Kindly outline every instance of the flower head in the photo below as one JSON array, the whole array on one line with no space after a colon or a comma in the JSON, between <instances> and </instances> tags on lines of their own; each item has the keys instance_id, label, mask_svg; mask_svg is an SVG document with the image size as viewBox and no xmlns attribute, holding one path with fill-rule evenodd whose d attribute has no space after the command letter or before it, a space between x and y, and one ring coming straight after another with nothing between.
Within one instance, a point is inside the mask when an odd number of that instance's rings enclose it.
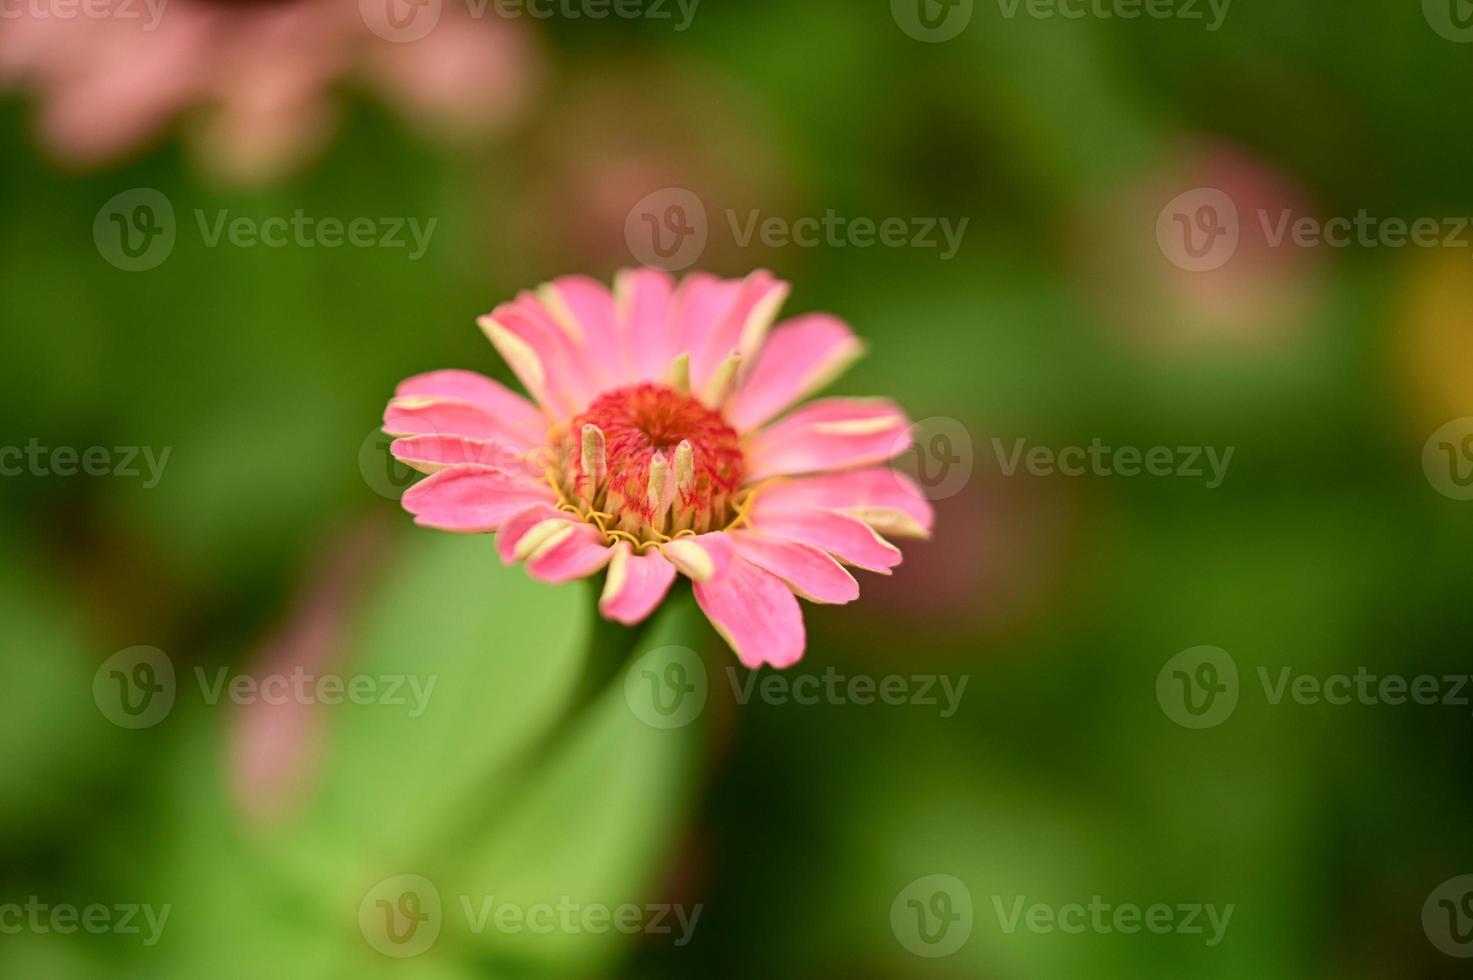
<instances>
[{"instance_id":1,"label":"flower head","mask_svg":"<svg viewBox=\"0 0 1473 980\"><path fill-rule=\"evenodd\" d=\"M384 416L394 456L430 476L405 492L403 503L419 524L462 533L497 532L500 555L547 582L563 582L608 569L599 608L604 617L630 625L643 620L662 602L679 572L692 579L697 603L746 665L788 667L801 657L806 639L796 596L821 603L848 603L859 595L849 566L887 574L902 555L880 535L925 537L931 528L932 511L918 487L887 464L910 445L910 425L903 411L887 400L835 398L812 402L771 421L841 372L863 349L847 325L827 314L806 314L771 327L788 287L761 270L740 281L694 273L677 284L665 272L643 269L620 273L613 291L584 277L564 277L497 308L478 322L533 398L529 400L477 373L445 369L402 381Z\"/></svg>"}]
</instances>

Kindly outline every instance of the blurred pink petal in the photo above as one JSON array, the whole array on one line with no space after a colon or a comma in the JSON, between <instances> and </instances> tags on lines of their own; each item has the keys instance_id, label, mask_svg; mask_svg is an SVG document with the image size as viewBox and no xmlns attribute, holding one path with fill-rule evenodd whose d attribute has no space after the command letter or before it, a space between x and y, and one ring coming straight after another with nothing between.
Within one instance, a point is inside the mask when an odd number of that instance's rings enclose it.
<instances>
[{"instance_id":1,"label":"blurred pink petal","mask_svg":"<svg viewBox=\"0 0 1473 980\"><path fill-rule=\"evenodd\" d=\"M284 819L298 806L309 791L320 757L321 735L319 709L309 698L254 698L233 714L228 741L228 775L234 798L249 822L266 825ZM313 678L331 671L344 652L345 631L365 570L374 567L383 543L382 528L365 524L346 535L345 539L328 550L321 567L310 572L283 624L264 642L253 659L249 672L258 682L270 676L290 678L297 675Z\"/></svg>"},{"instance_id":2,"label":"blurred pink petal","mask_svg":"<svg viewBox=\"0 0 1473 980\"><path fill-rule=\"evenodd\" d=\"M360 77L416 123L431 121L453 135L483 136L505 124L526 102L534 73L532 48L522 31L494 17L446 16L420 41L393 45L367 30L356 4L339 0L288 0L274 4L210 3L205 0L171 0L154 23L143 4L116 8L114 16L47 17L23 4L0 32L0 87L25 89L38 101L37 128L48 151L64 163L82 167L103 164L139 149L183 117L190 143L209 172L229 180L250 183L265 181L297 168L320 153L333 134L339 113L336 85Z\"/></svg>"}]
</instances>

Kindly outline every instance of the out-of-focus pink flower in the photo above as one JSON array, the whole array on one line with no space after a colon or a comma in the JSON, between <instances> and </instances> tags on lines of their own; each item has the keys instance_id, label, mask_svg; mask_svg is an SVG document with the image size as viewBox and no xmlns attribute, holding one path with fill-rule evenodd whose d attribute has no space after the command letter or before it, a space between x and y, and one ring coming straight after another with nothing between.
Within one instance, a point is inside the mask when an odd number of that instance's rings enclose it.
<instances>
[{"instance_id":1,"label":"out-of-focus pink flower","mask_svg":"<svg viewBox=\"0 0 1473 980\"><path fill-rule=\"evenodd\" d=\"M523 562L534 577L558 583L609 570L598 609L608 619L635 625L660 605L679 571L693 580L696 601L746 666L790 666L804 653L806 633L796 596L823 603L850 603L860 590L845 564L886 574L902 560L900 550L879 535L927 537L933 514L919 487L887 464L911 444L910 422L888 399L831 398L813 402L772 420L841 372L863 349L848 325L825 313L806 314L771 327L789 287L762 270L736 281L695 273L677 283L662 270L620 272L613 291L587 277L564 277L498 307L478 323L533 397L531 402L483 375L457 370L436 371L402 381L383 418L396 458L431 475L404 493L403 503L421 525L462 533L496 532L503 560Z\"/></svg>"},{"instance_id":2,"label":"out-of-focus pink flower","mask_svg":"<svg viewBox=\"0 0 1473 980\"><path fill-rule=\"evenodd\" d=\"M273 4L173 0L157 8L118 2L90 8L107 14L60 18L42 6L24 5L0 35L0 88L22 88L38 100L37 130L46 150L69 166L86 167L106 164L141 149L185 113L187 130L209 172L240 182L266 181L306 162L329 141L338 115L334 85L343 80L378 92L420 128L436 135L478 137L509 120L525 103L534 69L529 41L518 25L495 17L474 18L462 8L448 4L432 30L417 41L394 42L372 33L362 20L357 4L333 0L288 0Z\"/></svg>"},{"instance_id":3,"label":"out-of-focus pink flower","mask_svg":"<svg viewBox=\"0 0 1473 980\"><path fill-rule=\"evenodd\" d=\"M303 799L317 771L321 747L321 714L314 699L295 696L302 683L311 683L332 669L345 652L345 630L365 572L383 545L382 526L366 525L356 528L328 550L320 567L312 570L283 624L265 640L248 670L260 684L277 677L270 697L262 696L241 707L232 717L228 746L228 778L236 802L246 819L255 824L269 824L287 817Z\"/></svg>"},{"instance_id":4,"label":"out-of-focus pink flower","mask_svg":"<svg viewBox=\"0 0 1473 980\"><path fill-rule=\"evenodd\" d=\"M1141 347L1165 354L1206 350L1258 350L1296 340L1323 297L1323 252L1298 246L1281 228L1311 214L1304 191L1270 164L1241 149L1219 143L1193 144L1181 147L1122 187L1102 188L1081 213L1072 245L1082 286L1120 331Z\"/></svg>"},{"instance_id":5,"label":"out-of-focus pink flower","mask_svg":"<svg viewBox=\"0 0 1473 980\"><path fill-rule=\"evenodd\" d=\"M644 197L667 188L686 188L704 203L709 234L699 261L702 267L757 267L773 252L757 237L738 242L725 215L736 214L744 221L753 210L764 216L803 213L792 183L793 162L784 158L778 124L761 99L738 81L702 65L682 61L652 65L602 62L578 67L582 70L559 88L559 98L539 107L528 122L526 137L529 171L513 198L492 195L497 217L486 229L515 228L519 254L530 274L549 265L611 270L646 258L631 252L625 233L626 218ZM568 133L577 133L579 152L567 153Z\"/></svg>"}]
</instances>

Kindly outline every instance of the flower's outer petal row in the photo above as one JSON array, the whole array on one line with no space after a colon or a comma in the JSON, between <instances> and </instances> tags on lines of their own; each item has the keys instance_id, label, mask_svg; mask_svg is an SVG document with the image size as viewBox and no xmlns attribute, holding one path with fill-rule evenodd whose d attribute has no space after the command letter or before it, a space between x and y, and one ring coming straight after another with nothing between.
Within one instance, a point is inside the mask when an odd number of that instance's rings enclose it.
<instances>
[{"instance_id":1,"label":"flower's outer petal row","mask_svg":"<svg viewBox=\"0 0 1473 980\"><path fill-rule=\"evenodd\" d=\"M586 352L594 379L601 390L629 383L630 373L622 356L622 345L613 295L605 285L587 276L563 276L538 289L538 297L548 312Z\"/></svg>"},{"instance_id":2,"label":"flower's outer petal row","mask_svg":"<svg viewBox=\"0 0 1473 980\"><path fill-rule=\"evenodd\" d=\"M411 487L403 494L402 503L420 525L459 533L485 533L497 530L508 517L534 504L555 502L555 495L546 484L522 480L490 467L467 465L448 468L432 475Z\"/></svg>"},{"instance_id":3,"label":"flower's outer petal row","mask_svg":"<svg viewBox=\"0 0 1473 980\"><path fill-rule=\"evenodd\" d=\"M574 522L576 518L545 503L536 503L509 516L502 524L496 536L497 549L504 563L509 564L524 560L564 524Z\"/></svg>"},{"instance_id":4,"label":"flower's outer petal row","mask_svg":"<svg viewBox=\"0 0 1473 980\"><path fill-rule=\"evenodd\" d=\"M480 317L477 322L532 395L553 418L565 418L582 410L598 391L588 348L571 331L575 328L559 322L533 294L524 291L514 301L497 306L490 314Z\"/></svg>"},{"instance_id":5,"label":"flower's outer petal row","mask_svg":"<svg viewBox=\"0 0 1473 980\"><path fill-rule=\"evenodd\" d=\"M540 438L533 436L526 426L519 428L508 425L500 418L481 406L455 398L432 396L395 397L387 404L383 420L383 430L393 436L451 436L497 443L516 449L523 449L540 444Z\"/></svg>"},{"instance_id":6,"label":"flower's outer petal row","mask_svg":"<svg viewBox=\"0 0 1473 980\"><path fill-rule=\"evenodd\" d=\"M748 436L748 481L758 481L775 476L817 473L880 463L890 459L909 448L911 441L910 424L904 412L888 399L856 399L830 398L805 405L769 427Z\"/></svg>"},{"instance_id":7,"label":"flower's outer petal row","mask_svg":"<svg viewBox=\"0 0 1473 980\"><path fill-rule=\"evenodd\" d=\"M623 364L627 380L637 382L661 377L678 352L668 328L671 302L675 288L673 277L661 270L642 268L618 272L615 281L616 322L620 341L616 349Z\"/></svg>"},{"instance_id":8,"label":"flower's outer petal row","mask_svg":"<svg viewBox=\"0 0 1473 980\"><path fill-rule=\"evenodd\" d=\"M561 583L587 577L602 569L611 559L611 550L602 532L590 524L570 520L544 541L527 559L527 571L534 577L550 583Z\"/></svg>"},{"instance_id":9,"label":"flower's outer petal row","mask_svg":"<svg viewBox=\"0 0 1473 980\"><path fill-rule=\"evenodd\" d=\"M775 327L724 408L724 415L738 432L745 433L760 426L801 399L829 384L864 352L864 345L844 322L830 315L815 313L788 320Z\"/></svg>"},{"instance_id":10,"label":"flower's outer petal row","mask_svg":"<svg viewBox=\"0 0 1473 980\"><path fill-rule=\"evenodd\" d=\"M716 315L714 322L693 322L686 325L684 346L676 352L688 351L691 355L690 374L692 390L698 392L706 391L723 362L734 353L743 361L752 361L764 343L771 325L789 290L788 284L775 278L765 270L758 270L739 282L724 310ZM731 288L729 282L723 292Z\"/></svg>"},{"instance_id":11,"label":"flower's outer petal row","mask_svg":"<svg viewBox=\"0 0 1473 980\"><path fill-rule=\"evenodd\" d=\"M766 663L778 668L789 667L801 658L806 644L804 623L797 599L783 581L753 564L737 557L720 577L694 582L694 593L699 606L745 666L755 669Z\"/></svg>"},{"instance_id":12,"label":"flower's outer petal row","mask_svg":"<svg viewBox=\"0 0 1473 980\"><path fill-rule=\"evenodd\" d=\"M864 521L881 534L894 536L928 538L934 523L934 513L922 490L905 474L884 466L814 476L780 480L763 487L759 493L762 509L769 513L811 507L840 512Z\"/></svg>"},{"instance_id":13,"label":"flower's outer petal row","mask_svg":"<svg viewBox=\"0 0 1473 980\"><path fill-rule=\"evenodd\" d=\"M636 555L628 541L619 541L613 547L606 580L598 607L604 617L632 627L647 618L664 599L676 577L677 570L658 549L652 548Z\"/></svg>"},{"instance_id":14,"label":"flower's outer petal row","mask_svg":"<svg viewBox=\"0 0 1473 980\"><path fill-rule=\"evenodd\" d=\"M417 471L431 474L451 466L476 465L498 469L510 475L527 479L536 479L540 474L535 468L537 464L515 448L493 441L470 439L458 436L425 436L400 437L391 443L390 450L393 456Z\"/></svg>"},{"instance_id":15,"label":"flower's outer petal row","mask_svg":"<svg viewBox=\"0 0 1473 980\"><path fill-rule=\"evenodd\" d=\"M731 532L737 556L779 577L800 597L817 603L844 604L859 598L859 586L851 574L825 552L817 548L791 540L748 531Z\"/></svg>"},{"instance_id":16,"label":"flower's outer petal row","mask_svg":"<svg viewBox=\"0 0 1473 980\"><path fill-rule=\"evenodd\" d=\"M693 360L705 350L708 341L717 331L723 320L740 298L743 287L743 280L727 280L705 273L696 272L688 275L680 281L671 302L667 325L668 355L660 366L662 372L673 356L688 352ZM698 391L700 387L692 364L692 391Z\"/></svg>"},{"instance_id":17,"label":"flower's outer petal row","mask_svg":"<svg viewBox=\"0 0 1473 980\"><path fill-rule=\"evenodd\" d=\"M700 535L676 538L660 546L664 556L681 572L695 581L708 581L723 575L734 559L734 552L730 536L719 531Z\"/></svg>"},{"instance_id":18,"label":"flower's outer petal row","mask_svg":"<svg viewBox=\"0 0 1473 980\"><path fill-rule=\"evenodd\" d=\"M882 538L868 525L857 518L835 512L813 508L776 506L765 502L760 493L750 512L750 525L753 530L817 547L850 565L885 574L903 559L900 550Z\"/></svg>"},{"instance_id":19,"label":"flower's outer petal row","mask_svg":"<svg viewBox=\"0 0 1473 980\"><path fill-rule=\"evenodd\" d=\"M484 409L504 428L523 434L521 441L511 440L523 447L538 442L547 426L547 419L533 402L507 388L495 380L475 372L455 369L444 369L417 375L404 380L396 388L396 398L447 398L470 403Z\"/></svg>"}]
</instances>

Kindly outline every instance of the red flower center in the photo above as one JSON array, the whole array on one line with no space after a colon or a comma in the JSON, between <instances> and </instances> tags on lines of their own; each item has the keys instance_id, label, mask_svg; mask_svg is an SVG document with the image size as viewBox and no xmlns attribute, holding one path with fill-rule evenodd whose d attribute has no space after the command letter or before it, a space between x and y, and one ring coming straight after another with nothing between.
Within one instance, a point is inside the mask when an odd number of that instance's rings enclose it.
<instances>
[{"instance_id":1,"label":"red flower center","mask_svg":"<svg viewBox=\"0 0 1473 980\"><path fill-rule=\"evenodd\" d=\"M624 531L641 541L657 540L685 529L699 533L726 526L734 516L732 504L745 472L739 436L717 412L694 398L663 385L644 383L604 392L573 420L563 440L561 479L564 494L592 515L604 515L606 528Z\"/></svg>"}]
</instances>

